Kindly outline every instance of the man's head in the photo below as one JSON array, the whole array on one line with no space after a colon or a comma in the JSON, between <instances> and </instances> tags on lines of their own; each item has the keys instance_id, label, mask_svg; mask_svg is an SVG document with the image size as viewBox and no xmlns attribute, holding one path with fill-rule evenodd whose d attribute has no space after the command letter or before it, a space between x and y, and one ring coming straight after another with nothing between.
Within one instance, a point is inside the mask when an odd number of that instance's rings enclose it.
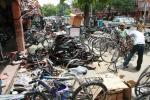
<instances>
[{"instance_id":1,"label":"man's head","mask_svg":"<svg viewBox=\"0 0 150 100\"><path fill-rule=\"evenodd\" d=\"M119 26L120 29L125 29L125 23L120 23Z\"/></svg>"}]
</instances>

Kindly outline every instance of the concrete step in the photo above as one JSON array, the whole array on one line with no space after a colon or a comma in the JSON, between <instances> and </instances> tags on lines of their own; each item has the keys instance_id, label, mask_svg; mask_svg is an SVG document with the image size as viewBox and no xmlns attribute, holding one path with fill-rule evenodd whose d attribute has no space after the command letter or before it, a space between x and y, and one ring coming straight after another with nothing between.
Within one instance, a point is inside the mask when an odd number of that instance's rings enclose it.
<instances>
[{"instance_id":1,"label":"concrete step","mask_svg":"<svg viewBox=\"0 0 150 100\"><path fill-rule=\"evenodd\" d=\"M5 86L2 87L2 94L6 94L10 91L9 90L11 87L13 83L14 78L16 74L19 67L19 65L7 65L0 74L1 75L7 74L8 76L8 78L1 81L4 83L1 83Z\"/></svg>"}]
</instances>

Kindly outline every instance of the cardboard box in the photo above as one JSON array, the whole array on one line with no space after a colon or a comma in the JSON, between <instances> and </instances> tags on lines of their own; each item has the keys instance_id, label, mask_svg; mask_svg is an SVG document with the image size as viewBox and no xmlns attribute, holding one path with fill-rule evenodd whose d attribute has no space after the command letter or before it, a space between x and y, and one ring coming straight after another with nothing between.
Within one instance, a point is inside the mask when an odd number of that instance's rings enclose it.
<instances>
[{"instance_id":1,"label":"cardboard box","mask_svg":"<svg viewBox=\"0 0 150 100\"><path fill-rule=\"evenodd\" d=\"M116 90L112 91L109 91L109 92L106 97L106 100L123 100L123 94L122 90Z\"/></svg>"},{"instance_id":2,"label":"cardboard box","mask_svg":"<svg viewBox=\"0 0 150 100\"><path fill-rule=\"evenodd\" d=\"M72 26L79 27L81 25L81 21L83 17L80 15L73 15L75 16L71 16L70 19L70 23Z\"/></svg>"},{"instance_id":3,"label":"cardboard box","mask_svg":"<svg viewBox=\"0 0 150 100\"><path fill-rule=\"evenodd\" d=\"M129 89L117 90L112 91L112 89L110 92L109 90L106 96L105 100L131 100L131 88L127 88ZM102 98L100 94L99 94L95 100L103 100L100 98Z\"/></svg>"},{"instance_id":4,"label":"cardboard box","mask_svg":"<svg viewBox=\"0 0 150 100\"><path fill-rule=\"evenodd\" d=\"M106 94L106 99L104 100L131 100L131 91L132 91L130 86L125 82L118 77L114 75L110 74L107 74L103 76L105 86L107 87L108 91L107 96ZM98 94L95 100L102 100L101 94Z\"/></svg>"}]
</instances>

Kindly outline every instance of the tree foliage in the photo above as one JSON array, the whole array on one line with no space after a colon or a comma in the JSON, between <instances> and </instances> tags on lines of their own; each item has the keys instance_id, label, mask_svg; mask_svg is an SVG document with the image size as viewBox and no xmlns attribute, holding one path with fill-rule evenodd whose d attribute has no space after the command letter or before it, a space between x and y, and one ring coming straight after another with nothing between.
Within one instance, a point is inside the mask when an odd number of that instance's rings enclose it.
<instances>
[{"instance_id":1,"label":"tree foliage","mask_svg":"<svg viewBox=\"0 0 150 100\"><path fill-rule=\"evenodd\" d=\"M69 15L71 12L70 6L68 4L64 3L60 4L59 5L58 3L57 8L58 15L62 16L65 15Z\"/></svg>"},{"instance_id":2,"label":"tree foliage","mask_svg":"<svg viewBox=\"0 0 150 100\"><path fill-rule=\"evenodd\" d=\"M107 2L109 0L73 0L73 6L81 9L84 13L84 25L88 25L87 24L89 20L88 17L89 19L89 13L91 4L97 4L95 3L99 2L103 4ZM66 0L60 0L60 3L62 3Z\"/></svg>"},{"instance_id":3,"label":"tree foliage","mask_svg":"<svg viewBox=\"0 0 150 100\"><path fill-rule=\"evenodd\" d=\"M41 6L41 11L44 16L47 16L56 15L57 11L57 7L51 4L45 4L45 6L44 4L42 8Z\"/></svg>"},{"instance_id":4,"label":"tree foliage","mask_svg":"<svg viewBox=\"0 0 150 100\"><path fill-rule=\"evenodd\" d=\"M91 3L93 5L93 9L94 11L98 11L102 10L107 9L110 11L110 9L114 9L118 11L133 11L135 8L135 0L73 0L73 7L78 8L80 8L84 13L84 19L85 19L84 21L88 23L88 20ZM66 0L60 0L60 3L62 3Z\"/></svg>"},{"instance_id":5,"label":"tree foliage","mask_svg":"<svg viewBox=\"0 0 150 100\"><path fill-rule=\"evenodd\" d=\"M109 7L111 9L116 9L118 11L133 11L135 8L135 0L89 0L89 2L86 2L89 6L92 2L93 8L93 10L96 11L100 11L105 9ZM83 4L84 0L74 0L72 5L74 6L72 7L81 8L79 9L83 10L85 4L84 3Z\"/></svg>"},{"instance_id":6,"label":"tree foliage","mask_svg":"<svg viewBox=\"0 0 150 100\"><path fill-rule=\"evenodd\" d=\"M97 3L93 5L93 10L97 12L97 11L101 11L105 9L106 9L107 5L107 3Z\"/></svg>"},{"instance_id":7,"label":"tree foliage","mask_svg":"<svg viewBox=\"0 0 150 100\"><path fill-rule=\"evenodd\" d=\"M125 11L133 11L135 8L135 0L109 0L108 5L110 9L114 9L118 11L122 11L120 12Z\"/></svg>"},{"instance_id":8,"label":"tree foliage","mask_svg":"<svg viewBox=\"0 0 150 100\"><path fill-rule=\"evenodd\" d=\"M61 16L64 15L69 15L71 11L70 8L70 6L68 4L64 3L63 4L59 4L56 6L55 6L51 4L47 4L42 6L41 9L42 14L45 16L59 15Z\"/></svg>"},{"instance_id":9,"label":"tree foliage","mask_svg":"<svg viewBox=\"0 0 150 100\"><path fill-rule=\"evenodd\" d=\"M80 8L83 12L86 6L88 6L90 8L91 3L93 5L95 5L97 1L100 1L98 0L73 0L72 5L73 7L78 8ZM104 0L100 0L102 1Z\"/></svg>"}]
</instances>

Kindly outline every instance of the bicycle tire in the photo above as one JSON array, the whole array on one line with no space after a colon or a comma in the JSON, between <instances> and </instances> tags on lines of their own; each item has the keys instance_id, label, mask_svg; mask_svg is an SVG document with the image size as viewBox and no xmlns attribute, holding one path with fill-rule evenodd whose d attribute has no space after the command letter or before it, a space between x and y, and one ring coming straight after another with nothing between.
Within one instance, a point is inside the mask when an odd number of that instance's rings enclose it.
<instances>
[{"instance_id":1,"label":"bicycle tire","mask_svg":"<svg viewBox=\"0 0 150 100\"><path fill-rule=\"evenodd\" d=\"M148 72L150 72L150 65L147 67L146 67L140 75L139 77L140 77L144 74Z\"/></svg>"},{"instance_id":2,"label":"bicycle tire","mask_svg":"<svg viewBox=\"0 0 150 100\"><path fill-rule=\"evenodd\" d=\"M143 74L141 77L139 77L138 81L137 81L137 83L135 84L135 88L134 91L136 96L142 95L143 94L143 91L142 90L144 88L145 89L146 87L149 87L149 86L146 86L146 82L148 82L150 78L150 77L147 77L147 76L150 76L150 73L145 73L145 74ZM142 79L144 79L144 76L146 78L146 81L142 82ZM147 77L147 78L146 77ZM142 83L141 82L142 82Z\"/></svg>"},{"instance_id":3,"label":"bicycle tire","mask_svg":"<svg viewBox=\"0 0 150 100\"><path fill-rule=\"evenodd\" d=\"M40 92L36 92L32 93L27 93L25 97L25 100L47 100L47 98L45 94ZM39 95L40 98L36 99Z\"/></svg>"},{"instance_id":4,"label":"bicycle tire","mask_svg":"<svg viewBox=\"0 0 150 100\"><path fill-rule=\"evenodd\" d=\"M137 97L136 98L135 100L149 100L150 98L150 91L146 93L144 93L144 94ZM149 97L149 99L146 99L146 97Z\"/></svg>"},{"instance_id":5,"label":"bicycle tire","mask_svg":"<svg viewBox=\"0 0 150 100\"><path fill-rule=\"evenodd\" d=\"M103 43L102 38L96 38L96 39L92 41L92 50L94 53L95 54L99 56L101 54L99 53L101 44Z\"/></svg>"},{"instance_id":6,"label":"bicycle tire","mask_svg":"<svg viewBox=\"0 0 150 100\"><path fill-rule=\"evenodd\" d=\"M104 93L104 95L101 100L105 100L106 95L107 91L107 89L105 85L101 82L97 81L90 81L92 82L84 83L77 88L74 92L72 96L72 100L80 100L78 97L77 99L78 95L78 94L81 90L82 92L83 87L87 88L86 89L90 86L94 86L95 85L101 87L102 89L101 93ZM87 99L82 99L81 97L81 100L94 100L89 98ZM84 97L86 97L85 95ZM84 92L85 92L85 91L84 90ZM93 92L93 91L92 90L92 92Z\"/></svg>"},{"instance_id":7,"label":"bicycle tire","mask_svg":"<svg viewBox=\"0 0 150 100\"><path fill-rule=\"evenodd\" d=\"M89 54L88 56L87 54L87 59L81 59L81 62L88 62L92 60L95 55L94 54L93 50L91 50L90 46L82 41L81 40L81 44L83 49L85 53ZM84 54L82 51L81 55ZM82 57L81 56L81 58L82 58Z\"/></svg>"},{"instance_id":8,"label":"bicycle tire","mask_svg":"<svg viewBox=\"0 0 150 100\"><path fill-rule=\"evenodd\" d=\"M107 63L112 63L117 62L118 58L119 58L120 52L119 48L117 46L116 42L110 41L108 42L106 42L103 46L107 46L106 47L104 52L102 52L102 48L99 49L101 49L100 52L100 56L102 60L103 61ZM110 49L111 51L114 50L114 52L110 54L113 54L111 55L113 56L109 57L111 59L109 60L107 56L110 55L106 53L111 53L107 51ZM113 45L113 43L114 43L114 44ZM111 46L111 44L112 44L112 45ZM114 58L115 58L115 59L114 60ZM101 47L102 47L102 46L101 46Z\"/></svg>"},{"instance_id":9,"label":"bicycle tire","mask_svg":"<svg viewBox=\"0 0 150 100\"><path fill-rule=\"evenodd\" d=\"M100 39L99 37L100 41L99 48L100 46L99 50L100 56L104 54L107 50L107 47L103 46L106 44L103 44L107 42L107 41L105 37L101 37ZM97 40L97 42L98 42L98 41ZM102 54L102 52L103 52L103 53Z\"/></svg>"}]
</instances>

